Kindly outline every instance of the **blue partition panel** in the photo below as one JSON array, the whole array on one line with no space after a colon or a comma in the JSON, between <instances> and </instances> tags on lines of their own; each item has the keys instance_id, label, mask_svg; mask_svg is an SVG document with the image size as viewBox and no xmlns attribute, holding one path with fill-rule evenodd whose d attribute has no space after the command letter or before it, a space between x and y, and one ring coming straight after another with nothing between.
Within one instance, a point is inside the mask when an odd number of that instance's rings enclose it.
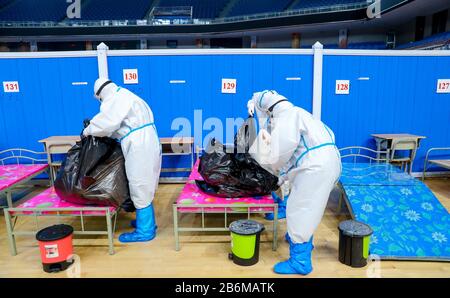
<instances>
[{"instance_id":1,"label":"blue partition panel","mask_svg":"<svg viewBox=\"0 0 450 298\"><path fill-rule=\"evenodd\" d=\"M108 58L110 78L118 84L131 90L147 101L154 112L156 123L160 137L170 137L179 134L180 128L174 119L184 117L190 121L191 129L180 133L183 135L196 137L196 144L202 146L203 139L208 140L208 136L216 123L206 120L211 117L221 120L224 127L219 135L220 140L226 142L232 141L238 124L227 135L225 124L225 118L245 118L247 114L246 104L254 92L266 89L275 89L306 109L311 111L312 101L312 56L285 55L194 55L192 56L136 56L120 57L112 56ZM60 135L75 135L81 132L83 119L93 117L99 111L99 102L93 98L93 84L98 75L97 57L87 58L32 58L0 59L0 81L19 81L20 93L1 93L0 108L0 150L15 147L22 147L42 151L42 146L37 141L49 136ZM137 68L139 72L139 85L123 85L123 69ZM221 94L221 78L237 78L237 94ZM190 159L173 157L164 159L165 166L186 166ZM185 80L186 84L171 84L170 80ZM201 116L194 124L194 110ZM302 80L285 80L290 77L298 77ZM77 84L86 81L87 85Z\"/></svg>"},{"instance_id":2,"label":"blue partition panel","mask_svg":"<svg viewBox=\"0 0 450 298\"><path fill-rule=\"evenodd\" d=\"M203 122L208 127L207 118L214 117L220 119L225 126L225 118L245 118L247 114L246 104L254 92L266 89L274 89L289 98L296 104L301 106L310 111L312 107L312 56L284 55L196 55L192 56L162 56L108 57L110 79L119 83L123 82L123 69L132 69L137 68L139 72L139 85L123 85L148 101L154 113L160 137L172 136L178 132L177 128L172 129L173 120L180 117L185 117L191 122L192 130L184 134L194 136L194 110L201 110ZM221 78L228 78L237 79L237 94L221 94ZM205 127L200 140L197 135L196 144L200 145L203 138L208 135L211 128ZM224 130L224 138L220 141L229 141L233 139L233 134L226 135ZM170 80L185 81L181 84L171 84ZM286 80L294 77L302 80Z\"/></svg>"},{"instance_id":3,"label":"blue partition panel","mask_svg":"<svg viewBox=\"0 0 450 298\"><path fill-rule=\"evenodd\" d=\"M193 123L194 110L201 110L203 121L210 117L216 117L222 120L235 117L246 118L246 102L251 97L253 92L265 89L275 89L306 109L311 111L312 101L312 56L282 55L206 55L202 56L152 56L108 57L110 79L135 92L147 101L153 110L160 136L173 136L179 130L171 128L173 119L180 117L186 117ZM1 93L0 109L0 148L21 147L40 149L37 140L53 135L80 134L83 118L92 117L98 110L99 104L93 97L93 83L97 77L97 60L94 56L88 58L34 58L0 59L0 81L19 81L20 93ZM123 85L123 72L124 68L137 68L139 72L139 85ZM221 94L221 78L237 78L237 94ZM170 80L185 80L186 84L169 84ZM286 77L302 77L299 81L288 81ZM74 84L74 82L88 82L87 86ZM209 132L205 128L204 136Z\"/></svg>"},{"instance_id":4,"label":"blue partition panel","mask_svg":"<svg viewBox=\"0 0 450 298\"><path fill-rule=\"evenodd\" d=\"M427 136L422 142L416 158L413 171L422 171L426 151L431 147L448 147L450 143L450 94L440 94L436 92L437 80L450 78L450 57L403 57L373 56L324 56L322 118L335 132L338 147L358 145L375 148L375 143L370 134L375 133L408 133ZM350 95L335 95L335 80L350 80Z\"/></svg>"},{"instance_id":5,"label":"blue partition panel","mask_svg":"<svg viewBox=\"0 0 450 298\"><path fill-rule=\"evenodd\" d=\"M82 122L84 118L91 117L98 111L99 102L93 98L93 83L97 76L98 70L96 57L87 57L85 58L35 58L13 59L0 59L0 82L7 81L19 81L20 93L4 93L2 88L0 95L0 150L16 147L20 147L42 151L43 147L37 141L46 137L54 135L78 135L82 129ZM73 85L74 82L88 82L88 85Z\"/></svg>"},{"instance_id":6,"label":"blue partition panel","mask_svg":"<svg viewBox=\"0 0 450 298\"><path fill-rule=\"evenodd\" d=\"M191 122L191 128L181 134L196 137L196 144L201 145L204 138L209 135L215 124L209 117L215 117L225 123L225 118L246 118L246 102L254 92L266 89L274 89L308 111L312 111L313 55L239 54L216 55L130 56L110 56L108 60L110 77L119 85L130 89L146 100L154 111L160 137L169 137L179 133L180 128L174 120L183 116ZM353 145L375 146L370 133L412 133L426 136L418 153L414 170L421 171L425 153L428 148L450 145L450 94L436 94L437 79L450 78L450 57L329 56L324 55L322 118L336 132L338 147ZM0 93L0 149L23 147L38 150L42 148L36 140L53 135L80 134L82 119L93 116L98 111L99 103L93 99L93 84L98 74L96 57L80 58L30 58L0 59L0 81L19 81L20 93ZM139 72L139 85L123 85L123 69L137 68ZM237 94L221 94L221 78L237 78ZM338 78L351 80L350 95L335 95L335 82ZM227 143L233 139L233 131L226 133L224 127L218 138ZM194 111L201 115L201 121L194 123ZM185 84L170 84L171 80L184 80ZM88 82L88 85L78 85L73 82Z\"/></svg>"}]
</instances>

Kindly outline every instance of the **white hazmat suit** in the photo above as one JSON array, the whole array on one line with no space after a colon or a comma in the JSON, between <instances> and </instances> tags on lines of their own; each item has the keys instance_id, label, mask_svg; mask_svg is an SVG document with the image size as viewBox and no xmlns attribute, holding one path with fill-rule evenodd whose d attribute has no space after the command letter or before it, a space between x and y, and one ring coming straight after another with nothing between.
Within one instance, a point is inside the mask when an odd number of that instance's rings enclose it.
<instances>
[{"instance_id":1,"label":"white hazmat suit","mask_svg":"<svg viewBox=\"0 0 450 298\"><path fill-rule=\"evenodd\" d=\"M310 113L290 103L287 99L276 92L266 91L256 93L248 103L249 114L255 111L269 131L261 129L256 142L251 149L252 156L266 169L279 177L279 186L288 180L291 185L291 190L287 204L286 210L288 234L293 243L305 243L311 240L313 234L321 220L330 194L341 173L341 164L340 155L335 145L334 133L322 122L313 118Z\"/></svg>"},{"instance_id":2,"label":"white hazmat suit","mask_svg":"<svg viewBox=\"0 0 450 298\"><path fill-rule=\"evenodd\" d=\"M129 183L130 195L136 209L143 209L147 207L152 203L158 183L161 167L161 147L154 122L153 113L145 101L125 88L122 88L111 82L105 85L109 81L106 79L100 79L96 81L94 88L98 98L101 98L100 112L90 121L90 125L84 130L83 134L101 137L109 137L118 139L121 143L121 147L124 155L126 173Z\"/></svg>"}]
</instances>

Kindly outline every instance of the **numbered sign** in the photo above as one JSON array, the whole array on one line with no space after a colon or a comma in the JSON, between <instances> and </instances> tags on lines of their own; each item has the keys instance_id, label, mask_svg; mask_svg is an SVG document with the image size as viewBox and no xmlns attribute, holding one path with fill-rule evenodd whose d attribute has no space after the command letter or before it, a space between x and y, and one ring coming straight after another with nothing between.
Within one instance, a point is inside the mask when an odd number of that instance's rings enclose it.
<instances>
[{"instance_id":1,"label":"numbered sign","mask_svg":"<svg viewBox=\"0 0 450 298\"><path fill-rule=\"evenodd\" d=\"M237 85L236 79L227 79L223 78L222 81L222 93L233 94L235 94L236 93Z\"/></svg>"},{"instance_id":2,"label":"numbered sign","mask_svg":"<svg viewBox=\"0 0 450 298\"><path fill-rule=\"evenodd\" d=\"M136 69L123 69L123 78L124 84L138 84L138 70Z\"/></svg>"},{"instance_id":3,"label":"numbered sign","mask_svg":"<svg viewBox=\"0 0 450 298\"><path fill-rule=\"evenodd\" d=\"M350 81L348 80L336 80L336 94L349 94L350 92Z\"/></svg>"},{"instance_id":4,"label":"numbered sign","mask_svg":"<svg viewBox=\"0 0 450 298\"><path fill-rule=\"evenodd\" d=\"M450 93L450 79L439 79L437 85L437 93Z\"/></svg>"},{"instance_id":5,"label":"numbered sign","mask_svg":"<svg viewBox=\"0 0 450 298\"><path fill-rule=\"evenodd\" d=\"M4 81L3 84L4 92L7 93L15 92L16 93L20 92L19 85L18 81Z\"/></svg>"}]
</instances>

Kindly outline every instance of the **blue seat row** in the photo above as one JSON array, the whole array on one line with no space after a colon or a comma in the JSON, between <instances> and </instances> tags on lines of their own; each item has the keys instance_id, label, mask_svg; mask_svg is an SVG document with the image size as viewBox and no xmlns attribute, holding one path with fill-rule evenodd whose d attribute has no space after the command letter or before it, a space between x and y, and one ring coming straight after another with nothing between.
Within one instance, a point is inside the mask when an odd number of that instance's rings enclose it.
<instances>
[{"instance_id":1,"label":"blue seat row","mask_svg":"<svg viewBox=\"0 0 450 298\"><path fill-rule=\"evenodd\" d=\"M300 0L296 3L290 8L294 10L297 9L302 9L318 7L323 7L328 6L339 5L357 3L363 2L365 0Z\"/></svg>"},{"instance_id":2,"label":"blue seat row","mask_svg":"<svg viewBox=\"0 0 450 298\"><path fill-rule=\"evenodd\" d=\"M199 18L210 19L218 17L220 13L224 8L225 6L230 0L162 0L157 6L164 7L189 6L193 6L193 18Z\"/></svg>"},{"instance_id":3,"label":"blue seat row","mask_svg":"<svg viewBox=\"0 0 450 298\"><path fill-rule=\"evenodd\" d=\"M0 0L0 8L1 8L5 6L14 0Z\"/></svg>"},{"instance_id":4,"label":"blue seat row","mask_svg":"<svg viewBox=\"0 0 450 298\"><path fill-rule=\"evenodd\" d=\"M47 0L0 0L0 21L60 21L66 19L66 9L69 4L65 1ZM154 1L150 0L89 0L91 1L82 2L81 19L86 20L127 20L140 19L144 18L150 9ZM275 12L281 12L288 8L293 9L298 9L349 3L360 2L364 0L301 0L297 1L291 0L237 0L227 15L228 16L236 16ZM181 6L193 6L193 17L201 19L210 19L218 17L230 0L161 0L157 5L162 7ZM290 6L294 3L293 7Z\"/></svg>"},{"instance_id":5,"label":"blue seat row","mask_svg":"<svg viewBox=\"0 0 450 298\"><path fill-rule=\"evenodd\" d=\"M86 5L82 7L81 14L81 19L86 20L130 20L143 19L146 15L153 1L147 0L131 0L126 1L120 0L90 0Z\"/></svg>"},{"instance_id":6,"label":"blue seat row","mask_svg":"<svg viewBox=\"0 0 450 298\"><path fill-rule=\"evenodd\" d=\"M64 1L46 0L17 0L0 10L0 21L59 21L65 18L68 4ZM1 4L7 4L5 0L1 0L0 7L2 7Z\"/></svg>"},{"instance_id":7,"label":"blue seat row","mask_svg":"<svg viewBox=\"0 0 450 298\"><path fill-rule=\"evenodd\" d=\"M448 41L450 40L450 31L449 31L441 33L437 34L436 34L426 38L420 41L408 43L401 45L398 46L397 49L402 49L413 48L441 42Z\"/></svg>"},{"instance_id":8,"label":"blue seat row","mask_svg":"<svg viewBox=\"0 0 450 298\"><path fill-rule=\"evenodd\" d=\"M238 0L233 7L227 16L233 16L248 15L262 13L275 12L279 12L283 11L288 8L288 7L292 2L292 0L279 0L275 1L271 0Z\"/></svg>"}]
</instances>

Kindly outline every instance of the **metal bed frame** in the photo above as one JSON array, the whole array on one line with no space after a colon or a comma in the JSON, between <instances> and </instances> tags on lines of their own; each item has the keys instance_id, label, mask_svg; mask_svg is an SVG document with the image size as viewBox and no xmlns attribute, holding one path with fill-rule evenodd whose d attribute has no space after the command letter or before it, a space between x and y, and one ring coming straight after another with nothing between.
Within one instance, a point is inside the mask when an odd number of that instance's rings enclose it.
<instances>
[{"instance_id":1,"label":"metal bed frame","mask_svg":"<svg viewBox=\"0 0 450 298\"><path fill-rule=\"evenodd\" d=\"M274 215L273 226L273 233L272 250L276 252L277 248L278 210L278 204L252 204L232 205L233 208L247 209L247 211L229 211L230 205L224 204L210 204L184 205L178 205L174 202L173 207L173 218L175 242L175 250L180 251L180 247L179 232L225 232L229 231L228 222L228 214L247 214L247 218L250 219L250 214L259 214L266 213L268 210L250 210L254 208L273 208ZM179 226L179 214L201 214L201 227L195 227L191 228ZM205 227L205 214L224 214L224 227ZM206 208L224 208L224 211L207 211ZM183 209L187 209L191 208L195 210L191 212L180 212L179 208ZM200 212L196 210L200 208Z\"/></svg>"},{"instance_id":2,"label":"metal bed frame","mask_svg":"<svg viewBox=\"0 0 450 298\"><path fill-rule=\"evenodd\" d=\"M347 158L349 157L353 157L353 163L356 163L358 157L364 158L369 160L369 163L372 164L372 162L378 162L376 163L383 162L388 163L389 161L389 155L390 151L389 149L382 151L381 149L380 151L374 150L370 148L359 146L352 146L348 147L345 147L338 150L341 154L341 159ZM366 151L374 154L377 157L375 157L361 153L362 151ZM346 151L350 151L346 155L341 153ZM384 154L385 157L380 157Z\"/></svg>"},{"instance_id":3,"label":"metal bed frame","mask_svg":"<svg viewBox=\"0 0 450 298\"><path fill-rule=\"evenodd\" d=\"M426 156L424 163L424 166L422 176L422 181L424 181L427 168L429 163L431 163L440 167L447 168L445 169L450 169L450 159L434 160L430 160L429 158L430 154L434 151L449 151L449 153L445 154L446 155L450 155L450 151L450 147L436 147L428 150Z\"/></svg>"},{"instance_id":4,"label":"metal bed frame","mask_svg":"<svg viewBox=\"0 0 450 298\"><path fill-rule=\"evenodd\" d=\"M112 212L109 207L82 207L80 208L8 208L4 210L7 232L11 255L13 256L17 255L16 241L15 237L21 235L35 235L40 228L39 227L38 217L58 217L58 223L61 223L61 218L66 217L80 217L81 230L73 232L76 235L107 235L108 237L109 254L114 255L114 236L118 214L121 209L117 209ZM86 217L104 217L105 217L107 225L107 231L102 231L86 230L84 219ZM35 217L35 229L31 231L17 231L15 230L18 218L21 216ZM91 211L100 212L104 212L104 215L100 215L84 214L84 212L93 212ZM24 212L32 212L32 214L24 214ZM63 212L69 212L72 214L63 214ZM74 212L80 212L77 214Z\"/></svg>"},{"instance_id":5,"label":"metal bed frame","mask_svg":"<svg viewBox=\"0 0 450 298\"><path fill-rule=\"evenodd\" d=\"M346 154L341 154L341 160L349 157L353 157L353 163L357 163L357 158L361 158L369 160L369 164L376 163L389 163L390 149L377 151L370 148L359 146L351 146L343 148L339 149L340 154L341 153L348 151L350 152ZM348 199L342 185L339 181L337 185L339 187L340 193L337 212L341 214L342 204L345 200L346 205L349 210L351 215L353 216L353 211L351 210L351 206L348 201ZM371 156L363 153L364 152L371 153L375 155L376 157ZM380 156L387 156L383 157Z\"/></svg>"},{"instance_id":6,"label":"metal bed frame","mask_svg":"<svg viewBox=\"0 0 450 298\"><path fill-rule=\"evenodd\" d=\"M47 164L47 159L41 158L35 158L27 155L27 154L36 156L43 155L47 154L44 152L38 152L26 149L20 148L13 148L1 151L0 152L0 157L6 155L6 157L0 158L0 165L15 164L20 164L20 160L24 160L33 164L39 164L43 163ZM35 173L27 178L16 183L11 186L0 191L0 196L6 194L7 206L0 206L0 208L9 207L9 208L13 207L12 193L15 189L22 188L22 185L28 182L37 176L45 172L49 172L49 167ZM13 160L17 163L5 163L10 160Z\"/></svg>"},{"instance_id":7,"label":"metal bed frame","mask_svg":"<svg viewBox=\"0 0 450 298\"><path fill-rule=\"evenodd\" d=\"M233 208L246 209L246 211L230 211L227 209L231 208L229 204L207 204L179 205L174 201L173 208L173 218L175 242L175 250L180 251L180 243L179 236L180 232L225 232L229 231L228 222L228 214L247 214L247 218L249 219L251 214L260 214L267 213L267 210L251 210L258 208L273 208L274 217L273 224L273 233L272 250L277 251L278 210L278 206L276 203L272 204L236 204L231 207ZM179 214L201 214L201 227L179 227ZM205 227L205 214L224 214L224 227ZM196 156L199 157L203 149L196 147ZM223 208L223 211L215 210L208 211L209 208ZM179 210L181 209L193 208L192 212L185 211L185 212Z\"/></svg>"},{"instance_id":8,"label":"metal bed frame","mask_svg":"<svg viewBox=\"0 0 450 298\"><path fill-rule=\"evenodd\" d=\"M50 166L1 191L0 194L6 194L8 207L4 209L7 233L11 255L17 255L17 250L15 237L21 235L35 235L39 228L38 217L58 217L59 224L61 217L80 217L81 231L75 231L74 234L79 235L108 235L109 253L114 255L114 249L113 242L119 208L112 212L108 207L92 207L70 208L14 208L12 200L12 191L16 189L42 173L50 171ZM0 165L11 164L6 161L15 160L18 165L22 159L33 164L48 163L47 158L36 158L26 155L47 155L47 152L38 152L26 149L16 148L5 150L0 152L0 157L5 155L7 156L0 159ZM84 217L95 217L105 216L107 225L107 231L86 231L85 226ZM20 216L35 217L35 230L31 231L19 231L15 230L17 221ZM100 215L84 214L84 212L93 212L91 211L104 212L104 214ZM65 212L70 212L73 214L62 214ZM26 214L23 212L31 212L31 214ZM50 172L49 176L51 180Z\"/></svg>"}]
</instances>

